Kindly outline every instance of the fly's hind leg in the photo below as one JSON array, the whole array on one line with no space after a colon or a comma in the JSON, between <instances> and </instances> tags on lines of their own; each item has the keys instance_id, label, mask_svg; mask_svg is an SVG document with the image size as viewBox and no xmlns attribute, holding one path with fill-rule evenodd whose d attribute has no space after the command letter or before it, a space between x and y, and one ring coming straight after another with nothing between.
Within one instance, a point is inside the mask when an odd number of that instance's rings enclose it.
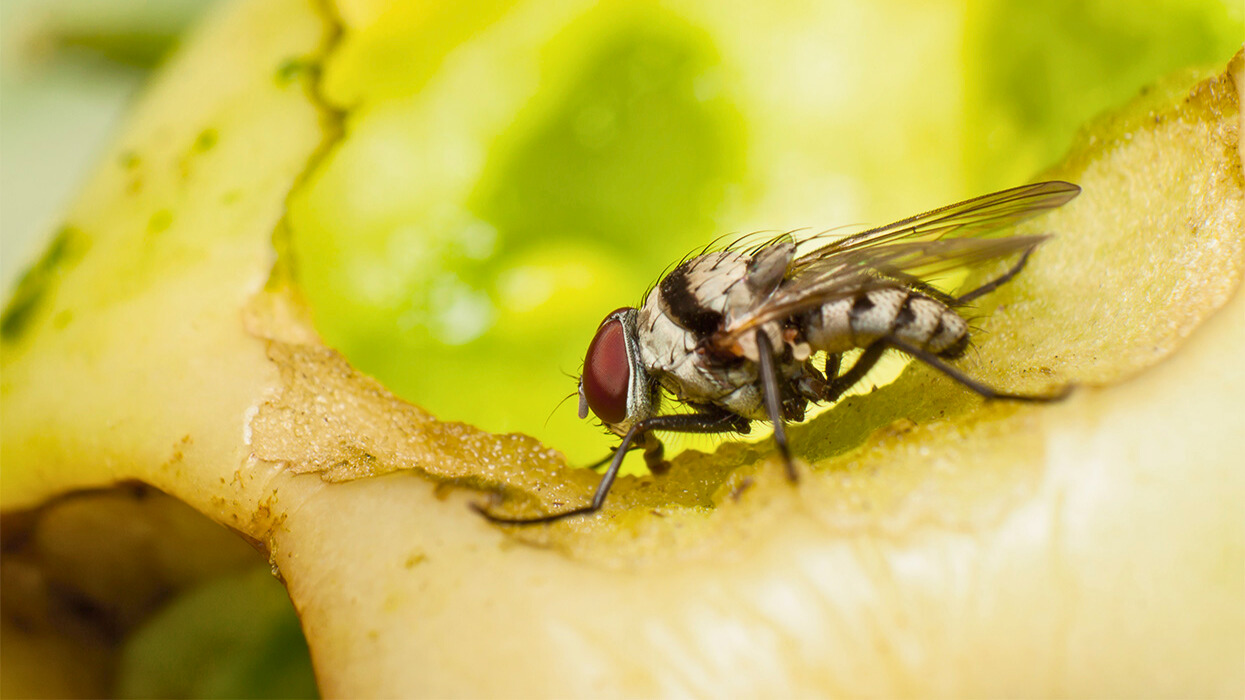
<instances>
[{"instance_id":1,"label":"fly's hind leg","mask_svg":"<svg viewBox=\"0 0 1245 700\"><path fill-rule=\"evenodd\" d=\"M967 375L949 364L934 354L893 338L887 338L875 343L874 347L883 345L896 349L937 370L968 389L988 400L1005 400L1040 403L1057 401L1066 397L1072 390L1072 386L1066 386L1055 394L1041 395L1019 394L999 391Z\"/></svg>"},{"instance_id":2,"label":"fly's hind leg","mask_svg":"<svg viewBox=\"0 0 1245 700\"><path fill-rule=\"evenodd\" d=\"M898 350L932 367L987 400L1006 400L1030 402L1049 402L1061 400L1071 392L1072 386L1065 387L1055 394L1041 395L1020 394L999 391L967 375L932 353L892 337L888 337L879 340L866 348L853 365L842 374L827 381L820 399L831 403L860 381L876 364L888 348Z\"/></svg>"},{"instance_id":3,"label":"fly's hind leg","mask_svg":"<svg viewBox=\"0 0 1245 700\"><path fill-rule=\"evenodd\" d=\"M820 400L830 402L836 401L845 392L861 381L867 373L873 369L886 349L881 343L876 342L866 347L851 367L838 376L829 379Z\"/></svg>"},{"instance_id":4,"label":"fly's hind leg","mask_svg":"<svg viewBox=\"0 0 1245 700\"><path fill-rule=\"evenodd\" d=\"M1022 271L1034 249L1029 247L1022 255L1015 265L1001 276L974 289L954 299L954 305L964 305L997 289L1011 280Z\"/></svg>"},{"instance_id":5,"label":"fly's hind leg","mask_svg":"<svg viewBox=\"0 0 1245 700\"><path fill-rule=\"evenodd\" d=\"M837 354L828 354L824 381L818 376L808 376L801 390L809 400L833 403L840 398L842 394L860 382L864 377L876 364L885 350L885 346L877 342L865 349L850 368L840 374L841 356Z\"/></svg>"}]
</instances>

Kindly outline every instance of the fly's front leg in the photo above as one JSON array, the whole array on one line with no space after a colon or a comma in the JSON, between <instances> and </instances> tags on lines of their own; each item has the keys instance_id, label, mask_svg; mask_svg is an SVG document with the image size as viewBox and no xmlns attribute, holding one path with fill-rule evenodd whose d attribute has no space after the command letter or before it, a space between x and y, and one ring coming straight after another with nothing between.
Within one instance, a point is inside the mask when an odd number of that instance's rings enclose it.
<instances>
[{"instance_id":1,"label":"fly's front leg","mask_svg":"<svg viewBox=\"0 0 1245 700\"><path fill-rule=\"evenodd\" d=\"M668 472L670 464L664 459L664 445L656 435L650 432L645 434L634 444L630 446L627 450L643 449L646 465L653 474L662 475ZM611 453L597 461L585 466L586 469L598 470L608 465L612 460L614 453Z\"/></svg>"},{"instance_id":2,"label":"fly's front leg","mask_svg":"<svg viewBox=\"0 0 1245 700\"><path fill-rule=\"evenodd\" d=\"M775 442L783 458L788 477L793 482L799 480L786 438L782 407L781 386L777 374L773 349L770 339L762 328L755 332L759 358L760 378L767 412L773 425Z\"/></svg>"},{"instance_id":3,"label":"fly's front leg","mask_svg":"<svg viewBox=\"0 0 1245 700\"><path fill-rule=\"evenodd\" d=\"M584 506L553 514L528 518L511 518L493 514L478 504L471 504L473 508L489 521L500 524L526 525L555 522L572 516L589 514L600 510L615 480L627 451L651 431L698 433L715 433L735 431L744 419L734 414L720 410L714 413L679 414L653 417L638 422L629 429L601 479L590 503Z\"/></svg>"},{"instance_id":4,"label":"fly's front leg","mask_svg":"<svg viewBox=\"0 0 1245 700\"><path fill-rule=\"evenodd\" d=\"M583 467L584 468L592 470L598 470L608 465L614 457L615 452L613 451L600 459ZM633 445L627 449L630 451L639 448L639 445Z\"/></svg>"},{"instance_id":5,"label":"fly's front leg","mask_svg":"<svg viewBox=\"0 0 1245 700\"><path fill-rule=\"evenodd\" d=\"M646 432L643 436L641 443L644 453L645 464L653 475L663 475L669 471L670 465L664 458L664 448L663 444L657 436L651 432Z\"/></svg>"}]
</instances>

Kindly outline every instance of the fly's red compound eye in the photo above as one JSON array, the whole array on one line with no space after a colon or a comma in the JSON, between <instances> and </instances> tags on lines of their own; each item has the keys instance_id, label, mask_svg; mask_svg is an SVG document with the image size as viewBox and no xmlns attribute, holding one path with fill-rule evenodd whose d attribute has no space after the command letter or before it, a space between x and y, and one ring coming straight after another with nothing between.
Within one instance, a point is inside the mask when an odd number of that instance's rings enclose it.
<instances>
[{"instance_id":1,"label":"fly's red compound eye","mask_svg":"<svg viewBox=\"0 0 1245 700\"><path fill-rule=\"evenodd\" d=\"M610 318L600 326L587 351L582 379L582 391L589 407L604 423L620 423L626 416L627 398L630 375L630 368L622 322L611 314Z\"/></svg>"}]
</instances>

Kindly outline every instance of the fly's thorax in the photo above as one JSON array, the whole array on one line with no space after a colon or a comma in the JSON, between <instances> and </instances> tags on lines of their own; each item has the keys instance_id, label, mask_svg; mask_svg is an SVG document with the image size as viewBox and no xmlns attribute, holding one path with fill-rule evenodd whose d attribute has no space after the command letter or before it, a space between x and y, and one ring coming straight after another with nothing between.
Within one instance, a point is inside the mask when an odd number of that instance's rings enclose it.
<instances>
[{"instance_id":1,"label":"fly's thorax","mask_svg":"<svg viewBox=\"0 0 1245 700\"><path fill-rule=\"evenodd\" d=\"M655 319L652 324L642 326L671 337L675 335L670 326L686 331L691 338L678 351L691 352L694 347L704 347L707 339L721 331L733 318L746 314L765 302L781 283L795 254L795 244L787 240L780 240L769 244L750 254L734 250L719 251L691 258L678 266L661 280L645 304L645 308L665 315L666 322ZM758 359L754 334L738 341L736 347L725 349L732 357L745 357L754 362ZM781 323L771 322L763 327L775 347L780 347L783 341L783 329ZM670 353L656 353L669 359ZM669 345L658 338L657 344Z\"/></svg>"},{"instance_id":2,"label":"fly's thorax","mask_svg":"<svg viewBox=\"0 0 1245 700\"><path fill-rule=\"evenodd\" d=\"M743 282L747 273L749 258L734 251L720 251L695 257L679 265L662 279L650 295L650 301L655 301L657 309L668 317L670 321L699 338L707 337L721 328L724 320L732 308L741 305L749 305L751 300L747 298L748 288Z\"/></svg>"},{"instance_id":3,"label":"fly's thorax","mask_svg":"<svg viewBox=\"0 0 1245 700\"><path fill-rule=\"evenodd\" d=\"M717 346L710 340L720 333L732 316L748 312L767 299L780 284L794 254L795 244L780 240L750 254L734 250L709 253L689 259L670 272L653 289L638 312L636 326L641 361L648 374L680 401L716 405L748 418L764 418L764 408L758 384L756 335L750 334L728 349ZM792 354L787 351L787 333L782 323L775 321L761 326L783 358ZM787 377L790 368L780 359L780 373Z\"/></svg>"},{"instance_id":4,"label":"fly's thorax","mask_svg":"<svg viewBox=\"0 0 1245 700\"><path fill-rule=\"evenodd\" d=\"M882 338L891 337L924 350L947 357L955 357L962 353L968 342L968 325L956 311L941 301L900 286L871 289L853 296L834 300L806 314L803 320L805 339L813 350L837 353L868 346Z\"/></svg>"},{"instance_id":5,"label":"fly's thorax","mask_svg":"<svg viewBox=\"0 0 1245 700\"><path fill-rule=\"evenodd\" d=\"M680 401L721 405L719 400L741 385L756 382L755 367L738 357L726 362L708 353L694 334L678 325L653 305L647 304L638 313L638 334L640 359L645 371Z\"/></svg>"},{"instance_id":6,"label":"fly's thorax","mask_svg":"<svg viewBox=\"0 0 1245 700\"><path fill-rule=\"evenodd\" d=\"M745 281L749 258L734 251L721 251L695 257L681 264L663 278L649 294L637 314L636 326L640 360L646 370L680 400L711 403L748 379L722 365L718 358L706 356L704 340L720 330L724 319L734 304L749 303Z\"/></svg>"},{"instance_id":7,"label":"fly's thorax","mask_svg":"<svg viewBox=\"0 0 1245 700\"><path fill-rule=\"evenodd\" d=\"M686 329L680 326L663 311L660 301L660 289L654 288L643 306L639 309L636 322L637 336L641 362L648 371L655 374L667 371L685 362L695 350L697 339Z\"/></svg>"},{"instance_id":8,"label":"fly's thorax","mask_svg":"<svg viewBox=\"0 0 1245 700\"><path fill-rule=\"evenodd\" d=\"M719 357L708 352L708 346L702 342L696 333L681 326L663 311L659 289L655 289L637 313L637 336L641 362L646 372L679 401L718 405L734 411L740 404L752 404L750 396L738 395L739 402L730 398L743 386L755 384L757 380L756 366L741 357Z\"/></svg>"}]
</instances>

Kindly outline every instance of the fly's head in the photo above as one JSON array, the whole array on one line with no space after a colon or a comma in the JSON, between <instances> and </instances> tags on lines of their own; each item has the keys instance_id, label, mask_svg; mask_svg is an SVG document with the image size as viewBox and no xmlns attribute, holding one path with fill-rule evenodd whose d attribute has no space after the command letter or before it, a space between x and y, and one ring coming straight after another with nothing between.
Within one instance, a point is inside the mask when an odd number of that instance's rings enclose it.
<instances>
[{"instance_id":1,"label":"fly's head","mask_svg":"<svg viewBox=\"0 0 1245 700\"><path fill-rule=\"evenodd\" d=\"M586 418L590 409L611 432L622 435L635 423L652 415L654 410L653 384L641 361L637 328L637 309L626 307L611 312L600 325L588 349L579 383L579 418Z\"/></svg>"}]
</instances>

